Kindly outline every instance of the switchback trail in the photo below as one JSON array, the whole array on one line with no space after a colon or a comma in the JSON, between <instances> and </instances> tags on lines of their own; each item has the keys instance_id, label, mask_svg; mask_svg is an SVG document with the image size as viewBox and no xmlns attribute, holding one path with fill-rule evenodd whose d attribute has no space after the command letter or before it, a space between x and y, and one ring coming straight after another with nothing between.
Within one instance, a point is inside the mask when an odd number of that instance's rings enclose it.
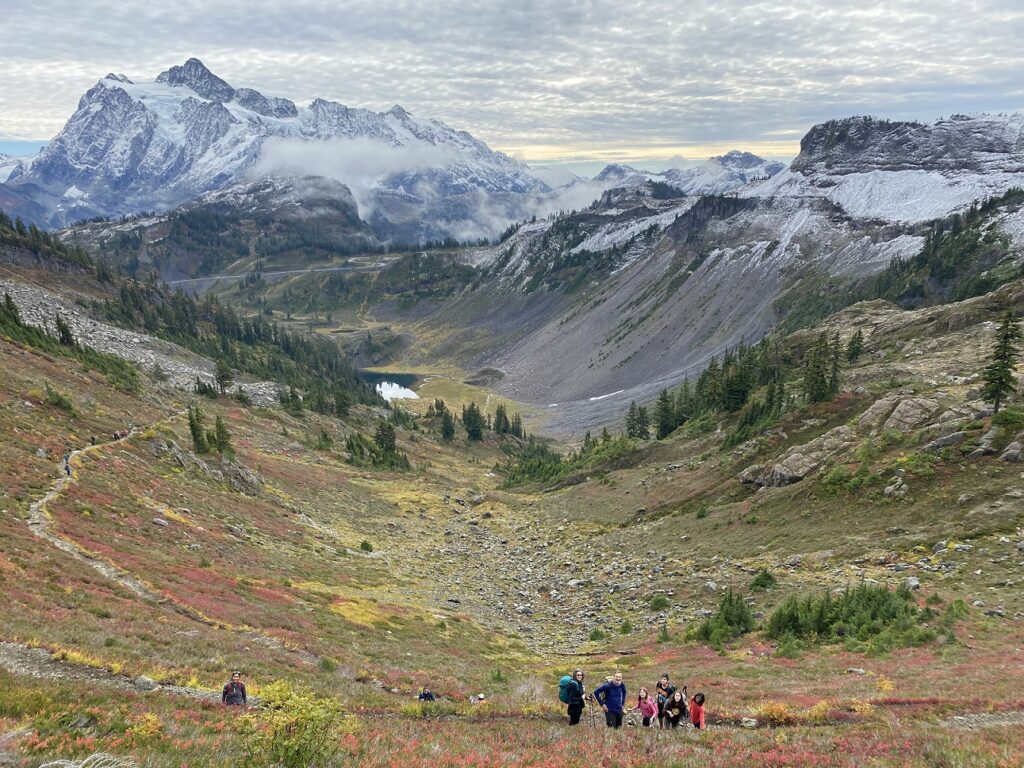
<instances>
[{"instance_id":1,"label":"switchback trail","mask_svg":"<svg viewBox=\"0 0 1024 768\"><path fill-rule=\"evenodd\" d=\"M73 540L62 536L54 530L53 519L46 508L68 488L79 481L74 467L81 456L103 450L130 440L143 428L134 427L124 436L108 442L100 443L71 451L68 456L68 466L72 468L71 475L65 471L63 463L59 466L60 476L43 497L30 504L28 526L35 536L66 553L75 559L95 569L105 577L121 585L143 600L167 607L185 618L212 628L236 632L258 643L294 654L310 665L319 663L319 657L307 651L289 647L276 638L254 629L229 627L207 617L150 586L123 569L91 552ZM182 417L188 411L179 411L173 415L152 424L149 428L156 428L176 418Z\"/></svg>"}]
</instances>

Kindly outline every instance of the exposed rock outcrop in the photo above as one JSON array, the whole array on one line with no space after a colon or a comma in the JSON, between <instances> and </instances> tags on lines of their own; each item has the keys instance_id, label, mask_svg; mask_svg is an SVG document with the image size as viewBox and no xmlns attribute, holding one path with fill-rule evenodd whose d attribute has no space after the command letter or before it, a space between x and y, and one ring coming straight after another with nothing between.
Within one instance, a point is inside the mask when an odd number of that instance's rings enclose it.
<instances>
[{"instance_id":1,"label":"exposed rock outcrop","mask_svg":"<svg viewBox=\"0 0 1024 768\"><path fill-rule=\"evenodd\" d=\"M843 425L831 430L807 444L791 448L775 463L752 465L739 474L739 479L743 482L760 486L779 487L800 481L818 469L829 459L852 445L855 438L854 432L849 426Z\"/></svg>"}]
</instances>

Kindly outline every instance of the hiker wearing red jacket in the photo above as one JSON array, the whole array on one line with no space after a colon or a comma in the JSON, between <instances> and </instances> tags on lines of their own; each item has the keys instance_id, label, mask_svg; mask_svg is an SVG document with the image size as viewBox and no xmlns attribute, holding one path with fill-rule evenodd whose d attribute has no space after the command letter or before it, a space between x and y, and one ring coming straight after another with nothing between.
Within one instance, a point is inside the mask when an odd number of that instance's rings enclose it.
<instances>
[{"instance_id":1,"label":"hiker wearing red jacket","mask_svg":"<svg viewBox=\"0 0 1024 768\"><path fill-rule=\"evenodd\" d=\"M693 697L690 708L690 716L693 727L699 729L703 729L706 727L705 718L705 710L704 706L705 698L704 694L698 692Z\"/></svg>"}]
</instances>

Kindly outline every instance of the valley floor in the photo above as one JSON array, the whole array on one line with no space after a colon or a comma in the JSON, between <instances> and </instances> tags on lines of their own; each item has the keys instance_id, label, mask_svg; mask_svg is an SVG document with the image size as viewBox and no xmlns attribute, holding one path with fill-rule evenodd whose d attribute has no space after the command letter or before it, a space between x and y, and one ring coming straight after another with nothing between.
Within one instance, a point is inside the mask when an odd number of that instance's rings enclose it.
<instances>
[{"instance_id":1,"label":"valley floor","mask_svg":"<svg viewBox=\"0 0 1024 768\"><path fill-rule=\"evenodd\" d=\"M256 697L281 678L342 702L349 714L337 761L365 765L431 765L932 766L1019 766L1024 760L1018 729L1024 702L1024 599L1019 588L1024 552L1024 481L1019 464L1000 457L1014 433L998 428L992 453L968 460L968 453L998 425L968 404L988 332L983 320L949 330L956 313L887 315L876 308L870 318L852 312L834 322L875 323L871 355L847 373L846 391L835 400L788 414L773 433L725 451L715 423L640 446L613 465L592 467L554 487L502 488L504 455L497 441L445 443L426 427L398 431L412 468L399 472L354 467L339 448L354 431L371 432L379 412L360 406L345 420L244 405L228 398L201 401L209 423L219 415L230 430L234 458L193 454L185 410L192 397L147 375L138 390L120 388L99 371L0 338L0 561L0 763L36 765L106 750L152 766L239 764L251 736L248 722L216 698L229 670L242 668ZM715 650L685 637L732 590L745 596L756 616L767 616L790 594L820 593L859 583L898 584L915 579L915 602L943 610L961 599L966 611L950 639L870 654L835 645L813 645L791 655L756 631ZM632 693L664 673L708 695L710 729L705 733L608 732L562 725L555 682L577 665L594 681L620 668ZM820 470L784 487L756 488L737 479L744 469L811 446L842 427L849 437ZM943 411L953 413L963 443L933 454L923 449ZM929 410L920 423L876 431L865 415L881 401L889 403L880 420L918 408ZM862 467L875 480L859 486L832 469ZM751 579L765 569L777 578L774 590L751 591ZM434 708L417 705L414 694L428 684L442 700ZM909 490L894 499L881 489L898 476Z\"/></svg>"}]
</instances>

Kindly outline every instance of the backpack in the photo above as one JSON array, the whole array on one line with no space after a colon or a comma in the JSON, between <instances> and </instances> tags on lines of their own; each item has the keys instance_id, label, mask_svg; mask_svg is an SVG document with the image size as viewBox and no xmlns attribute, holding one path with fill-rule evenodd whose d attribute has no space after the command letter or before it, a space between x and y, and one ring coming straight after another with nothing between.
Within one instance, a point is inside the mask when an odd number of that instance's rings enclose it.
<instances>
[{"instance_id":1,"label":"backpack","mask_svg":"<svg viewBox=\"0 0 1024 768\"><path fill-rule=\"evenodd\" d=\"M559 700L563 703L570 704L570 699L569 688L573 681L571 676L567 675L561 678L559 682Z\"/></svg>"}]
</instances>

